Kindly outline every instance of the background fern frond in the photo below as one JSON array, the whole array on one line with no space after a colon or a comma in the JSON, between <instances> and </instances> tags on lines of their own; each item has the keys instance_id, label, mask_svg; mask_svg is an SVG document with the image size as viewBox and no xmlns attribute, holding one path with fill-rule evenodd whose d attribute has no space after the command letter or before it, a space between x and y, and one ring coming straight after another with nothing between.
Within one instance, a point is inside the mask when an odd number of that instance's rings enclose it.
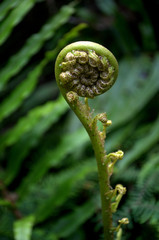
<instances>
[{"instance_id":1,"label":"background fern frond","mask_svg":"<svg viewBox=\"0 0 159 240\"><path fill-rule=\"evenodd\" d=\"M68 5L69 6L63 6L57 15L55 16L46 23L42 28L39 33L37 33L31 36L27 41L23 48L19 50L19 52L12 56L9 60L5 67L4 67L0 73L0 90L2 90L11 77L15 76L28 62L32 56L36 54L41 48L46 40L50 39L54 35L56 30L62 25L67 22L68 19L74 11L74 8Z\"/></svg>"}]
</instances>

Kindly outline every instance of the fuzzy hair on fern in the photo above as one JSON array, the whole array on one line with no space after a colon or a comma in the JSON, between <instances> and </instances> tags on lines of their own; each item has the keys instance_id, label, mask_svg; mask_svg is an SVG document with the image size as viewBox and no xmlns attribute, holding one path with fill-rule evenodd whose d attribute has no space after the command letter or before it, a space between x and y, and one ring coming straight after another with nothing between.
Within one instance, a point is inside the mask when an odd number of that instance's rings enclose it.
<instances>
[{"instance_id":1,"label":"fuzzy hair on fern","mask_svg":"<svg viewBox=\"0 0 159 240\"><path fill-rule=\"evenodd\" d=\"M118 159L119 160L123 158L123 152L120 150L114 153L106 154L105 146L106 128L111 125L111 120L108 120L106 113L101 113L94 116L88 102L88 98L92 99L93 98L104 93L110 89L116 81L118 74L118 64L116 59L112 53L107 49L99 44L87 41L79 41L66 46L59 54L56 60L55 67L55 75L58 86L65 99L77 116L85 128L90 138L97 162L101 199L103 224L104 230L104 240L114 240L114 232L117 232L117 239L119 239L121 234L121 225L129 223L127 218L120 219L117 227L112 226L112 214L116 211L122 197L126 192L126 188L119 184L113 190L110 184L110 178L113 172L114 165ZM97 124L99 120L102 123L103 127L102 131L98 129ZM82 101L80 97L84 97L84 102Z\"/></svg>"}]
</instances>

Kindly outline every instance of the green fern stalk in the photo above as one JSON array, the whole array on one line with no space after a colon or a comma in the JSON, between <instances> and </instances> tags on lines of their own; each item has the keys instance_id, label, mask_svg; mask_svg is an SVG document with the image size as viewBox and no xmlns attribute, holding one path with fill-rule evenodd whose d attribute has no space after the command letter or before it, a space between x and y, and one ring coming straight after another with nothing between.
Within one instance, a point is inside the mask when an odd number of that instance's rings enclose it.
<instances>
[{"instance_id":1,"label":"green fern stalk","mask_svg":"<svg viewBox=\"0 0 159 240\"><path fill-rule=\"evenodd\" d=\"M119 231L120 225L128 223L127 218L120 220L118 227L114 228L112 225L112 213L116 211L121 198L126 191L126 190L122 185L118 184L114 190L110 187L110 176L112 175L115 162L123 157L123 152L119 151L106 155L105 147L106 129L111 123L111 121L107 119L106 113L99 114L94 117L92 112L88 104L88 98L93 98L109 90L115 82L118 75L118 64L112 53L104 47L96 43L85 41L73 43L65 47L58 55L55 65L55 70L56 80L61 92L65 99L82 123L89 135L95 154L97 162L101 197L102 207L102 214L105 240L114 240L114 231ZM101 132L96 125L98 121L102 122L103 128ZM83 103L80 97L84 97L84 101ZM116 200L112 203L112 198Z\"/></svg>"}]
</instances>

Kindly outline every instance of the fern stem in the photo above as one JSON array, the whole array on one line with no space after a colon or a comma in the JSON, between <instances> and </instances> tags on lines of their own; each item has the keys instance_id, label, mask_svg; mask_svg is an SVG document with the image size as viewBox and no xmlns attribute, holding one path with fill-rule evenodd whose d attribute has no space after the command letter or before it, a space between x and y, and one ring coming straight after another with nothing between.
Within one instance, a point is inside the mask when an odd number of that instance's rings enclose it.
<instances>
[{"instance_id":1,"label":"fern stem","mask_svg":"<svg viewBox=\"0 0 159 240\"><path fill-rule=\"evenodd\" d=\"M71 95L73 94L74 96L74 93L69 93L67 96L66 100L81 122L86 130L90 138L95 155L97 163L98 169L98 174L100 190L102 207L102 216L104 231L104 239L107 240L112 240L114 239L114 235L112 229L112 222L111 201L111 196L109 195L110 191L110 185L108 169L108 163L105 163L105 159L106 153L104 146L104 137L101 141L101 132L98 130L97 125L97 118L93 118L90 112L89 106L85 104L82 104L77 98L76 101L74 99L74 104L70 104ZM74 98L75 99L75 95Z\"/></svg>"},{"instance_id":2,"label":"fern stem","mask_svg":"<svg viewBox=\"0 0 159 240\"><path fill-rule=\"evenodd\" d=\"M102 207L102 214L104 230L104 240L113 240L114 238L112 223L112 214L111 201L112 193L109 180L110 175L108 167L109 162L106 159L106 152L104 146L106 134L105 135L106 126L110 125L110 121L107 121L105 113L99 114L97 116L93 117L88 104L88 98L93 98L109 90L115 82L118 74L118 64L114 56L109 50L98 44L90 42L76 42L65 47L59 54L56 61L55 68L56 81L64 97L83 125L88 133L94 150L97 162L101 197ZM97 125L98 120L102 122L103 126L103 132L99 131ZM85 104L78 97L85 97Z\"/></svg>"},{"instance_id":3,"label":"fern stem","mask_svg":"<svg viewBox=\"0 0 159 240\"><path fill-rule=\"evenodd\" d=\"M104 164L103 160L105 156L105 150L99 139L99 135L94 135L93 131L92 133L91 131L89 134L92 144L95 153L98 169L98 174L100 190L101 199L102 209L102 215L104 231L104 239L107 240L113 240L112 221L111 203L111 199L109 195L110 189L110 185L108 169L108 165L106 164Z\"/></svg>"},{"instance_id":4,"label":"fern stem","mask_svg":"<svg viewBox=\"0 0 159 240\"><path fill-rule=\"evenodd\" d=\"M113 239L112 222L111 202L111 199L109 195L110 189L110 185L108 169L108 165L104 163L105 154L106 154L103 144L101 144L101 140L99 134L99 133L98 129L95 135L91 128L88 132L95 154L98 168L98 174L100 190L101 199L102 209L102 217L103 221L104 233L105 240L111 240Z\"/></svg>"}]
</instances>

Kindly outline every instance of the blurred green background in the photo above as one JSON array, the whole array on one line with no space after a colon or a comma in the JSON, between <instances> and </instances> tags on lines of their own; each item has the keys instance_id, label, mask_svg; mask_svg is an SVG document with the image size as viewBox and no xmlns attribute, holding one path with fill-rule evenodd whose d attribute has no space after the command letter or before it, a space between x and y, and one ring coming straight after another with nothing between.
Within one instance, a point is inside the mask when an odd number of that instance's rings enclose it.
<instances>
[{"instance_id":1,"label":"blurred green background","mask_svg":"<svg viewBox=\"0 0 159 240\"><path fill-rule=\"evenodd\" d=\"M75 1L33 0L2 0L0 6L0 118L0 240L70 240L103 239L97 169L93 151L86 133L79 121L60 95L54 76L54 65L56 57L61 49L68 44L75 41L84 40L94 41L103 45L113 52L119 62L119 76L117 82L110 91L88 102L95 109L95 113L107 112L108 117L113 123L107 132L106 147L108 153L120 149L125 152L125 156L116 166L114 174L111 178L112 188L119 182L127 188L127 193L123 198L113 218L114 226L117 226L118 220L128 216L130 223L124 227L122 240L138 240L159 239L159 120L158 116L159 102L159 57L158 48L159 38L158 23L159 1L123 0L83 0Z\"/></svg>"}]
</instances>

